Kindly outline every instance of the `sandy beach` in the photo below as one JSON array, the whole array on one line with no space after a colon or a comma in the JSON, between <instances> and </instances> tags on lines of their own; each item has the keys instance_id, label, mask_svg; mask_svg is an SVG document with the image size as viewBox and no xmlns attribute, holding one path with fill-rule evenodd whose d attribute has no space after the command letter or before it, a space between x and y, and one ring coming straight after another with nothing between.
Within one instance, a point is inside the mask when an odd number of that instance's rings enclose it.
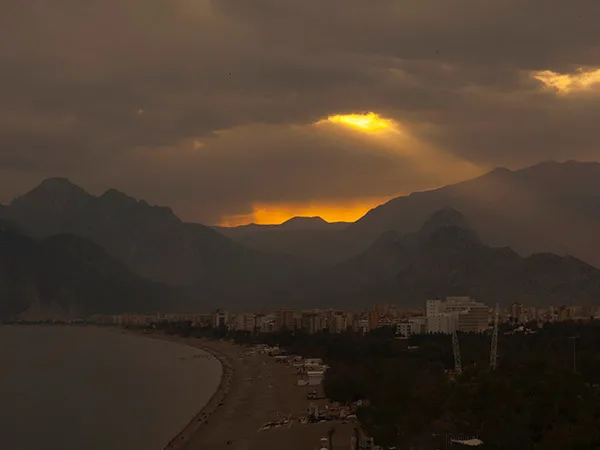
<instances>
[{"instance_id":1,"label":"sandy beach","mask_svg":"<svg viewBox=\"0 0 600 450\"><path fill-rule=\"evenodd\" d=\"M201 410L181 433L174 437L166 450L262 450L266 449L307 450L321 449L320 439L328 437L328 431L334 426L333 450L350 450L350 438L357 423L330 422L311 424L301 424L297 418L307 415L308 401L305 388L296 386L298 375L289 367L263 354L249 352L249 348L239 346L227 341L213 341L201 339L170 337L161 335L150 336L194 346L210 353L219 359L223 366L223 376L218 389L207 405ZM284 418L289 421L283 426L260 431L261 427L266 423Z\"/></svg>"}]
</instances>

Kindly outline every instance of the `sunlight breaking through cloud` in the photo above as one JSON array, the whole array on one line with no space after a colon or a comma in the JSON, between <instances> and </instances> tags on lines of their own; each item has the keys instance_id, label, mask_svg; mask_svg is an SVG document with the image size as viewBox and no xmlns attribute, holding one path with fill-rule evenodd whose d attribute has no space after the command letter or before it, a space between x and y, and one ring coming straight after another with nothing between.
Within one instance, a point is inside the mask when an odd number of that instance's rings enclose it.
<instances>
[{"instance_id":1,"label":"sunlight breaking through cloud","mask_svg":"<svg viewBox=\"0 0 600 450\"><path fill-rule=\"evenodd\" d=\"M548 70L533 73L533 77L544 84L545 86L550 87L556 90L558 94L566 95L576 92L589 90L600 85L600 69L587 69L579 68L575 73L559 73Z\"/></svg>"},{"instance_id":2,"label":"sunlight breaking through cloud","mask_svg":"<svg viewBox=\"0 0 600 450\"><path fill-rule=\"evenodd\" d=\"M317 125L325 123L339 124L347 126L363 132L369 133L373 132L393 130L397 128L397 124L390 119L383 118L374 112L367 112L369 113L358 114L332 115L316 123Z\"/></svg>"}]
</instances>

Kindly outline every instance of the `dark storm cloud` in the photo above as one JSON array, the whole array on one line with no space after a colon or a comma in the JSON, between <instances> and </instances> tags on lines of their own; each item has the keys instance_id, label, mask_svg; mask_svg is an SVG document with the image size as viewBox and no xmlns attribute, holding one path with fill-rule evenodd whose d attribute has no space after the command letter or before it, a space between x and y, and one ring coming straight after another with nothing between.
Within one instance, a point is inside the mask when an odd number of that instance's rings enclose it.
<instances>
[{"instance_id":1,"label":"dark storm cloud","mask_svg":"<svg viewBox=\"0 0 600 450\"><path fill-rule=\"evenodd\" d=\"M316 130L310 124L331 114L374 111L396 119L422 145L484 169L497 165L518 166L544 159L599 158L596 124L600 116L596 93L589 92L560 96L531 77L531 70L573 71L580 66L600 66L600 3L592 0L487 0L422 0L418 2L398 0L118 0L21 0L0 3L0 169L4 202L24 188L14 181L61 174L69 176L94 192L113 186L154 202L172 205L187 218L215 223L222 215L249 213L255 203L392 195L452 181L435 170L423 170L405 143L398 143L392 152L383 150L378 142Z\"/></svg>"}]
</instances>

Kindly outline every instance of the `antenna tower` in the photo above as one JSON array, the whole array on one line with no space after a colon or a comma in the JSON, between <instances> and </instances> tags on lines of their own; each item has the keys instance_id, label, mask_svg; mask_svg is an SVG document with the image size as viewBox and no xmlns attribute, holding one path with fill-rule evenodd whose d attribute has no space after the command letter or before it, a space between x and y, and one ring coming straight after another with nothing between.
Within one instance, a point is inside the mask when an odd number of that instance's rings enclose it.
<instances>
[{"instance_id":1,"label":"antenna tower","mask_svg":"<svg viewBox=\"0 0 600 450\"><path fill-rule=\"evenodd\" d=\"M452 337L453 351L454 355L455 369L456 374L459 375L462 373L462 366L461 359L460 350L457 332L453 330Z\"/></svg>"},{"instance_id":2,"label":"antenna tower","mask_svg":"<svg viewBox=\"0 0 600 450\"><path fill-rule=\"evenodd\" d=\"M495 370L496 368L498 356L498 333L499 311L499 306L500 305L496 304L496 308L494 320L494 326L492 336L491 346L490 361L490 370Z\"/></svg>"}]
</instances>

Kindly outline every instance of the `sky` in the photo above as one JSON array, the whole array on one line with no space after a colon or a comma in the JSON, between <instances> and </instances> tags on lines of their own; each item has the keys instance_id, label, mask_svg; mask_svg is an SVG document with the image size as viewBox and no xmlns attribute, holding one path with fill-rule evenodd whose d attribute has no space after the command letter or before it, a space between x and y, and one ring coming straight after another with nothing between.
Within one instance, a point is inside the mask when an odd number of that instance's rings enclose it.
<instances>
[{"instance_id":1,"label":"sky","mask_svg":"<svg viewBox=\"0 0 600 450\"><path fill-rule=\"evenodd\" d=\"M65 176L95 195L112 187L154 204L170 206L182 219L208 224L279 223L295 215L320 215L327 220L356 220L372 207L394 197L471 178L498 166L517 168L548 160L600 161L600 2L594 0L185 0L17 0L0 2L0 202L6 203L48 177Z\"/></svg>"}]
</instances>

